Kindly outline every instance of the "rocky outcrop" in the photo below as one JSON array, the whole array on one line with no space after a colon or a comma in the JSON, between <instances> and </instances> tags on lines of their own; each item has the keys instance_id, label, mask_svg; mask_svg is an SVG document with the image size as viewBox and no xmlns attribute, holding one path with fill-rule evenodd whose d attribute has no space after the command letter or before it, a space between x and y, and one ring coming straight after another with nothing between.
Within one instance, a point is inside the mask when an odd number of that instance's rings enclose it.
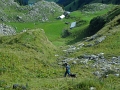
<instances>
[{"instance_id":1,"label":"rocky outcrop","mask_svg":"<svg viewBox=\"0 0 120 90\"><path fill-rule=\"evenodd\" d=\"M81 12L88 13L95 13L104 9L111 8L113 8L109 5L100 3L91 3L93 4L88 4L83 6L83 7L80 8Z\"/></svg>"},{"instance_id":2,"label":"rocky outcrop","mask_svg":"<svg viewBox=\"0 0 120 90\"><path fill-rule=\"evenodd\" d=\"M4 24L0 24L0 35L14 35L16 33L15 29L9 26Z\"/></svg>"},{"instance_id":3,"label":"rocky outcrop","mask_svg":"<svg viewBox=\"0 0 120 90\"><path fill-rule=\"evenodd\" d=\"M94 70L90 73L92 74L99 78L100 79L106 78L109 77L110 74L114 75L115 77L119 77L120 75L119 76L120 68L120 56L114 56L110 58L106 58L105 54L103 53L105 52L101 52L97 54L86 54L75 56L75 57L71 55L73 55L78 51L82 49L80 48L86 47L86 44L82 43L78 43L74 45L69 45L68 48L63 50L64 54L64 56L62 56L56 55L58 56L57 61L58 61L58 65L64 65L64 63L68 63L72 66L73 65L82 65L81 69L82 68L91 68L91 70ZM105 36L94 35L86 39L86 42L89 42L93 40L96 42L93 45L101 43L105 38ZM71 56L73 57L69 57L69 55Z\"/></svg>"},{"instance_id":4,"label":"rocky outcrop","mask_svg":"<svg viewBox=\"0 0 120 90\"><path fill-rule=\"evenodd\" d=\"M13 1L15 0L3 0L1 1L0 2L0 21L5 22L31 22L40 21L44 22L46 21L50 21L51 18L56 18L59 14L60 16L62 12L63 14L63 10L62 7L61 7L55 3L53 2L49 2L42 0L38 2L33 5L20 6L20 5L15 2Z\"/></svg>"},{"instance_id":5,"label":"rocky outcrop","mask_svg":"<svg viewBox=\"0 0 120 90\"><path fill-rule=\"evenodd\" d=\"M72 58L65 57L61 57L60 56L61 60L59 58L58 63L58 65L64 65L64 63L69 63L71 65L82 65L82 68L90 68L94 70L91 72L91 73L97 77L101 79L104 78L106 78L110 75L108 74L112 74L117 77L119 77L120 75L119 76L120 69L120 65L119 67L120 63L120 56L114 57L109 58L111 59L106 59L104 55L104 53L100 53L98 54L94 55L96 54L87 55L89 54L84 54L77 57L70 57Z\"/></svg>"},{"instance_id":6,"label":"rocky outcrop","mask_svg":"<svg viewBox=\"0 0 120 90\"><path fill-rule=\"evenodd\" d=\"M28 21L43 21L41 22L48 21L51 17L52 16L53 16L58 13L63 13L63 9L55 3L53 2L49 2L42 0L42 1L37 2L39 3L35 3L35 5L34 5L28 8L30 8L30 9L26 15L23 17L26 17Z\"/></svg>"}]
</instances>

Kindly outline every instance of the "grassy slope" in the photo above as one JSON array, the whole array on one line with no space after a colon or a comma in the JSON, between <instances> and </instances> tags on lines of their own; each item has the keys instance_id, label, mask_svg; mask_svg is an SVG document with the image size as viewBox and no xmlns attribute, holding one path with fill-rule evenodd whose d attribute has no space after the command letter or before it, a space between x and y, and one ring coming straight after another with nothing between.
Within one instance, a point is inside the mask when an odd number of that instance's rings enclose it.
<instances>
[{"instance_id":1,"label":"grassy slope","mask_svg":"<svg viewBox=\"0 0 120 90\"><path fill-rule=\"evenodd\" d=\"M55 58L54 56L56 53L56 47L49 41L45 35L44 31L39 29L35 29L37 30L29 30L26 32L21 33L14 36L1 37L0 42L1 42L0 47L1 47L0 50L0 80L4 80L6 82L10 84L10 82L13 83L28 82L29 80L30 79L36 77L40 78L44 77L48 77L52 76L50 74L54 72L55 70L52 69L52 66L49 65L55 62ZM49 70L49 67L51 67L51 70ZM45 72L47 72L48 70L49 74Z\"/></svg>"},{"instance_id":2,"label":"grassy slope","mask_svg":"<svg viewBox=\"0 0 120 90\"><path fill-rule=\"evenodd\" d=\"M74 18L74 21L76 21L78 25L78 27L74 28L71 30L69 31L72 32L72 35L71 35L73 39L69 42L68 43L68 44L72 44L79 41L83 38L86 37L87 34L86 29L88 27L91 20L93 18L97 16L103 15L107 13L106 12L110 11L113 7L114 9L114 7L115 6L111 5L105 9L99 10L96 11L96 10L92 12L91 11L90 12L88 7L88 10L89 11L85 12L87 11L83 12L78 11L80 10L72 12L70 16L69 20Z\"/></svg>"},{"instance_id":3,"label":"grassy slope","mask_svg":"<svg viewBox=\"0 0 120 90\"><path fill-rule=\"evenodd\" d=\"M120 46L119 40L120 36L119 37L120 32L119 28L120 26L117 21L118 20L120 19L120 15L118 16L116 16L116 18L110 22L106 24L104 28L103 27L100 31L99 30L96 34L104 36L106 36L106 39L101 43L93 47L90 47L81 49L81 51L76 53L77 54L72 55L74 56L79 55L85 53L91 54L95 54L100 52L104 52L108 58L110 55L110 57L113 56L119 56L120 52L119 49L120 49L119 45ZM89 43L93 43L94 41L95 40L88 42L84 42L85 44Z\"/></svg>"},{"instance_id":4,"label":"grassy slope","mask_svg":"<svg viewBox=\"0 0 120 90\"><path fill-rule=\"evenodd\" d=\"M57 90L73 90L75 89L88 90L88 88L92 86L96 86L98 90L113 90L114 86L116 89L120 87L117 83L120 80L117 78L112 76L108 78L104 82L100 82L97 78L95 80L95 78L91 72L92 70L91 68L83 67L82 65L72 66L71 67L71 71L78 74L78 78L77 79L67 78L63 78L64 70L63 68L58 66L55 61L56 57L53 56L56 54L60 54L60 50L59 53L54 51L56 51L56 47L49 42L48 39L53 42L54 44L58 46L65 45L66 42L70 42L67 40L73 40L75 44L75 39L74 35L79 35L83 29L87 27L91 19L97 15L104 14L103 12L97 12L95 16L95 14L81 14L79 11L71 13L71 18L60 21L56 21L48 23L35 23L37 24L29 23L8 23L11 25L15 27L17 27L18 31L19 32L24 29L29 29L28 31L23 33L12 36L4 37L0 38L0 44L1 42L0 49L0 57L1 55L0 62L0 82L5 81L5 85L3 82L1 86L5 86L6 82L8 87L9 85L11 89L13 83L25 84L28 83L28 87L32 90L50 90L48 89ZM99 50L104 50L103 46L106 47L112 47L112 45L116 45L115 50L120 46L118 42L111 42L111 46L109 43L111 38L119 41L119 32L118 32L113 35L115 36L108 37L104 42L95 47L96 49L97 47L96 51L93 51L93 47L89 48L89 52L88 49L84 48L79 52L73 54L74 57L87 52L88 53L97 53L101 51ZM67 28L69 27L64 24L67 20L67 22L71 22L78 19L79 18L86 21L88 21L80 27L78 27L71 30L72 34L70 37L63 39L60 38L60 34L62 31L61 29ZM42 30L38 29L33 29L36 28L42 28L45 30L45 34ZM108 48L105 53L109 53L108 52L113 49ZM109 29L104 29L97 33L105 33L101 31L104 31ZM116 27L113 27L112 30L116 30ZM119 31L119 28L117 28L117 31ZM72 18L74 16L77 18ZM49 38L47 39L45 35ZM113 24L112 22L109 24ZM77 42L79 38L77 38ZM118 17L115 18L119 18L119 15ZM104 28L107 28L107 24L106 27Z\"/></svg>"},{"instance_id":5,"label":"grassy slope","mask_svg":"<svg viewBox=\"0 0 120 90\"><path fill-rule=\"evenodd\" d=\"M109 59L114 56L119 56L120 54L120 50L119 52L120 46L120 38L119 40L120 36L120 25L119 21L120 19L120 15L117 16L103 27L101 30L96 33L97 34L104 36L106 36L106 39L104 41L97 45L92 47L87 47L87 48L85 47L74 53L75 54L70 55L70 57L77 57L84 54L97 54L101 52L104 52L105 53L105 57ZM71 87L72 90L76 89L77 90L88 90L90 89L86 87L88 87L95 86L97 90L111 90L116 89L114 90L119 90L120 86L118 83L120 80L119 76L118 78L117 78L112 75L110 75L110 77L102 81L101 81L94 77L92 77L91 73L87 72L91 70L92 70L92 68L88 68L84 67L83 71L84 70L88 69L86 73L86 71L84 71L84 75L85 75L83 79L81 74L78 73L82 71L82 67L80 70L77 70L78 66L76 66L74 71L74 69L73 68L74 73L76 71L78 75L80 75L78 79L80 80L76 85L74 81L74 85L71 81L72 85L68 85L70 90ZM82 43L86 44L88 43L92 43L95 41L84 42L86 41L82 41L78 43ZM87 80L85 80L85 76L87 76ZM76 43L77 46L79 44L77 43ZM64 88L63 90L65 90Z\"/></svg>"}]
</instances>

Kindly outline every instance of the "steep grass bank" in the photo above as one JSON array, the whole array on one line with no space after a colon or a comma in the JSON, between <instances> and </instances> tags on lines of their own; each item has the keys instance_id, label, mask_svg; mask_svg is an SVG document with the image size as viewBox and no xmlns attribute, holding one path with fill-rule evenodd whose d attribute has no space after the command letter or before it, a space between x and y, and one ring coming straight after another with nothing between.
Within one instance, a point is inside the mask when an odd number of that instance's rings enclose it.
<instances>
[{"instance_id":1,"label":"steep grass bank","mask_svg":"<svg viewBox=\"0 0 120 90\"><path fill-rule=\"evenodd\" d=\"M0 38L0 75L0 83L1 83L0 87L4 87L4 82L2 85L2 81L5 81L7 85L10 85L10 83L25 83L29 82L29 79L34 78L50 78L48 77L54 76L54 74L56 71L56 69L54 69L54 64L56 60L55 54L57 53L57 48L49 41L45 35L44 31L39 29L35 29L37 30L29 30L25 32L22 32L16 35L12 36L4 36ZM47 72L49 73L46 73Z\"/></svg>"}]
</instances>

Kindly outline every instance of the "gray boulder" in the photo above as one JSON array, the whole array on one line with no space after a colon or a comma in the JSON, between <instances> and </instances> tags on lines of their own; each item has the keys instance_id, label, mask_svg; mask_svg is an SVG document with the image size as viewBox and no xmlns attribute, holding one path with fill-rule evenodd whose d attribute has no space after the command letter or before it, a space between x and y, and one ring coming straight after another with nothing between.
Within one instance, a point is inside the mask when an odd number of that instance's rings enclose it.
<instances>
[{"instance_id":1,"label":"gray boulder","mask_svg":"<svg viewBox=\"0 0 120 90\"><path fill-rule=\"evenodd\" d=\"M16 34L16 33L15 29L9 26L4 24L0 24L0 35L12 35Z\"/></svg>"}]
</instances>

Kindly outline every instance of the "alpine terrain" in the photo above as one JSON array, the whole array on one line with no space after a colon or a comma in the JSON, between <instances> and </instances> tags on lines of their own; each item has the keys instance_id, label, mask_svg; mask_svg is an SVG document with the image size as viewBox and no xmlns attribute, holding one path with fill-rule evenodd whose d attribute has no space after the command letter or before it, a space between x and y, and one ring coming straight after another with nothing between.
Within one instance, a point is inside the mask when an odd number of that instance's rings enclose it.
<instances>
[{"instance_id":1,"label":"alpine terrain","mask_svg":"<svg viewBox=\"0 0 120 90\"><path fill-rule=\"evenodd\" d=\"M0 0L0 90L120 90L120 8L120 4L119 0ZM68 75L64 74L66 70L65 65L70 65Z\"/></svg>"}]
</instances>

